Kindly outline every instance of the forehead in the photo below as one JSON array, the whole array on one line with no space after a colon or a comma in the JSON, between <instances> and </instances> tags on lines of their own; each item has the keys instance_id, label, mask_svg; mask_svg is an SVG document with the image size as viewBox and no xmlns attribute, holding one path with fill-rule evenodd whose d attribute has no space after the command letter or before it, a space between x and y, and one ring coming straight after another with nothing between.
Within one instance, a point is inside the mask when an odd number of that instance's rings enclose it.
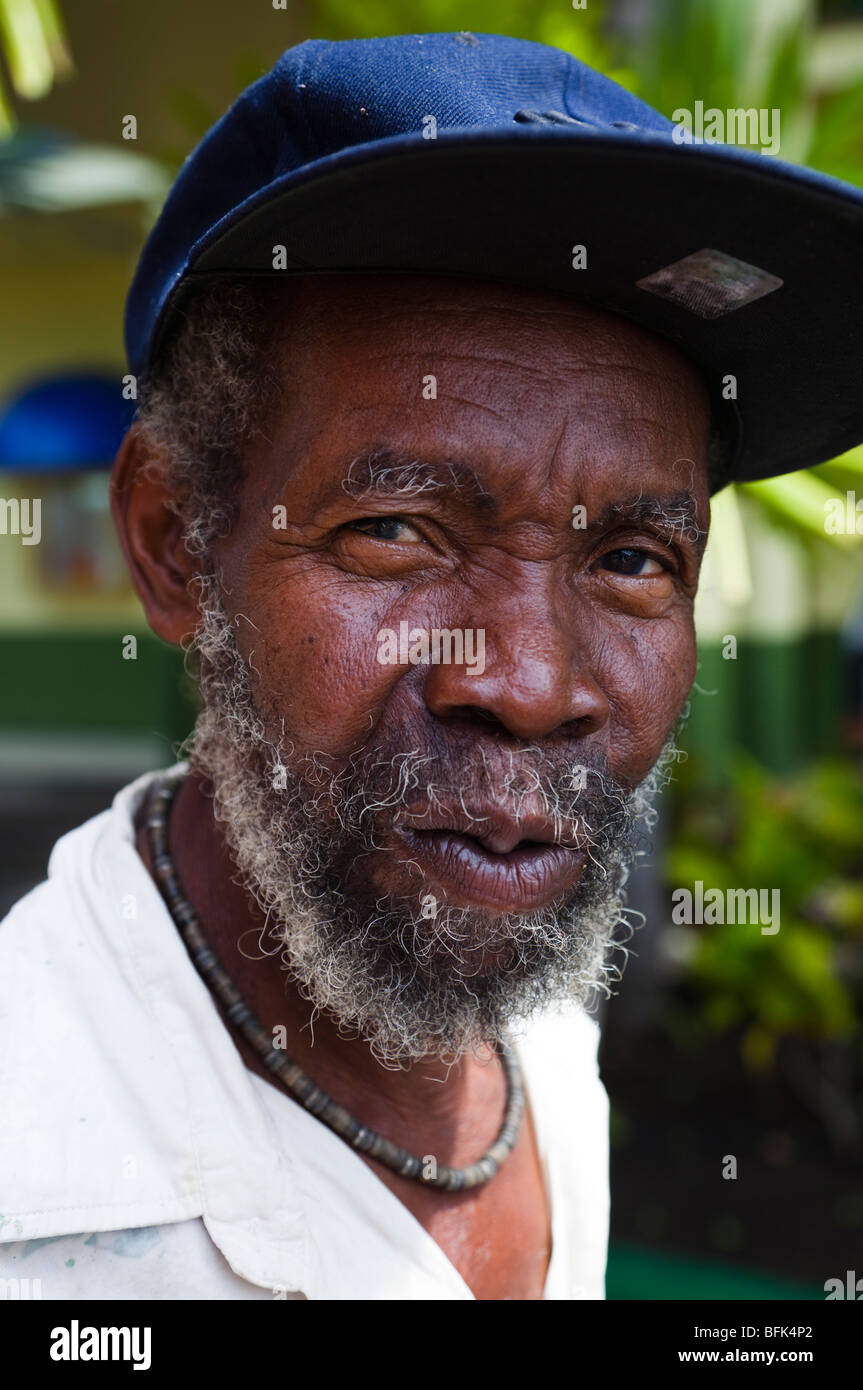
<instances>
[{"instance_id":1,"label":"forehead","mask_svg":"<svg viewBox=\"0 0 863 1390\"><path fill-rule=\"evenodd\" d=\"M430 349L454 360L466 350L477 358L493 353L490 365L529 364L524 354L537 353L535 365L553 366L556 358L623 370L650 369L697 394L704 389L698 369L669 341L624 318L578 300L518 286L461 278L402 275L325 274L293 276L277 288L270 305L277 341L311 354L351 355L370 346L392 356Z\"/></svg>"},{"instance_id":2,"label":"forehead","mask_svg":"<svg viewBox=\"0 0 863 1390\"><path fill-rule=\"evenodd\" d=\"M284 385L284 408L271 436L278 452L346 460L382 445L402 455L413 453L468 460L500 478L509 460L518 472L533 463L564 476L568 487L611 472L639 468L652 486L666 474L676 487L702 465L709 418L708 393L698 370L671 344L635 324L574 300L524 289L465 280L403 276L303 276L281 287L273 302L274 364Z\"/></svg>"}]
</instances>

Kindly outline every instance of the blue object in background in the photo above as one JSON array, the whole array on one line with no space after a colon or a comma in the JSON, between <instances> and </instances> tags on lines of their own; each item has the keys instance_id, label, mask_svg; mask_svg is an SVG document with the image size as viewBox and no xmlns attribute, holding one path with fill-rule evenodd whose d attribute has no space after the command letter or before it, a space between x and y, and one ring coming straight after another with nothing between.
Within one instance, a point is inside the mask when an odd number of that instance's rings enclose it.
<instances>
[{"instance_id":1,"label":"blue object in background","mask_svg":"<svg viewBox=\"0 0 863 1390\"><path fill-rule=\"evenodd\" d=\"M44 472L53 473L109 467L134 416L135 402L123 398L120 374L82 373L56 376L36 382L18 393L5 407L0 415L0 469L20 473Z\"/></svg>"}]
</instances>

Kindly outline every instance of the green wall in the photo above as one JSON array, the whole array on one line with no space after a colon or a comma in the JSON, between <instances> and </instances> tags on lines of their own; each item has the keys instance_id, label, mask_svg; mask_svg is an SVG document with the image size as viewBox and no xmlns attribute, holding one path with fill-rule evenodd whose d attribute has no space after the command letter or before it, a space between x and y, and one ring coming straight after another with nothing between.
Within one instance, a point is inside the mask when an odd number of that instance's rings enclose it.
<instances>
[{"instance_id":1,"label":"green wall","mask_svg":"<svg viewBox=\"0 0 863 1390\"><path fill-rule=\"evenodd\" d=\"M736 660L723 659L721 644L702 644L699 648L699 669L691 699L689 720L681 742L692 758L697 758L701 772L721 780L729 749L740 746L777 773L791 769L810 757L839 750L843 704L843 672L838 642L835 633L819 632L789 641L739 640Z\"/></svg>"},{"instance_id":2,"label":"green wall","mask_svg":"<svg viewBox=\"0 0 863 1390\"><path fill-rule=\"evenodd\" d=\"M174 742L188 734L194 719L193 689L183 670L183 654L147 632L137 632L137 659L124 660L122 635L46 632L2 634L0 638L0 728L14 729L158 734Z\"/></svg>"},{"instance_id":3,"label":"green wall","mask_svg":"<svg viewBox=\"0 0 863 1390\"><path fill-rule=\"evenodd\" d=\"M138 659L124 660L121 633L41 632L7 632L0 635L0 729L159 734L172 742L185 738L194 720L194 689L183 669L183 654L145 631L137 631ZM724 660L718 644L702 644L697 684L682 744L703 770L721 780L729 749L741 745L774 771L784 771L813 755L838 748L842 705L842 672L836 635L821 632L792 642L739 641L737 660Z\"/></svg>"}]
</instances>

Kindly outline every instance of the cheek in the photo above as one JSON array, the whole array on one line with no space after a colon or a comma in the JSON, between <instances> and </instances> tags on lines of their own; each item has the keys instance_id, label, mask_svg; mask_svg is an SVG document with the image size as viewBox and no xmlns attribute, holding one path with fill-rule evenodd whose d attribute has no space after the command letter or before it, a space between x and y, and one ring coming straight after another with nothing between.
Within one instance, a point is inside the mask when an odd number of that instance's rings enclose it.
<instances>
[{"instance_id":1,"label":"cheek","mask_svg":"<svg viewBox=\"0 0 863 1390\"><path fill-rule=\"evenodd\" d=\"M696 672L696 655L694 627L690 612L656 622L635 624L627 630L619 630L603 645L599 677L610 704L609 735L609 756L613 772L627 780L640 781L650 771L686 701Z\"/></svg>"},{"instance_id":2,"label":"cheek","mask_svg":"<svg viewBox=\"0 0 863 1390\"><path fill-rule=\"evenodd\" d=\"M308 572L304 575L269 583L269 591L249 597L249 609L259 632L241 621L238 641L245 656L251 652L257 699L266 718L278 728L282 722L297 751L315 751L337 756L347 754L367 738L404 667L379 663L377 634L382 628L399 624L381 603L381 596L358 584L345 586L326 574Z\"/></svg>"}]
</instances>

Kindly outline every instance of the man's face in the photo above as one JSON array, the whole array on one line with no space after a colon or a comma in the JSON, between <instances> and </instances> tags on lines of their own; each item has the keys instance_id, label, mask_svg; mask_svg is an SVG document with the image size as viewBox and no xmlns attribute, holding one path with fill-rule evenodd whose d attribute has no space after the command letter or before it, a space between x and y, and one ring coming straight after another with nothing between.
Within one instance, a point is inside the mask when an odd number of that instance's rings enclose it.
<instances>
[{"instance_id":1,"label":"man's face","mask_svg":"<svg viewBox=\"0 0 863 1390\"><path fill-rule=\"evenodd\" d=\"M480 284L412 278L332 278L294 281L285 292L279 366L284 388L266 435L249 451L238 523L213 554L212 603L229 618L237 650L225 666L225 630L214 617L200 647L218 675L203 690L221 716L200 736L200 765L215 780L236 855L258 897L280 917L287 938L316 900L329 940L328 963L315 965L330 1007L350 1010L331 981L363 950L380 991L388 981L400 998L422 989L440 1012L444 993L496 994L503 980L537 979L569 953L564 975L583 979L589 953L594 971L620 909L620 845L631 836L634 799L666 745L695 675L693 602L709 512L706 472L707 398L697 373L670 345L620 320L550 296ZM462 634L454 647L431 655L439 631ZM288 860L305 839L303 866ZM243 684L242 710L229 707Z\"/></svg>"}]
</instances>

